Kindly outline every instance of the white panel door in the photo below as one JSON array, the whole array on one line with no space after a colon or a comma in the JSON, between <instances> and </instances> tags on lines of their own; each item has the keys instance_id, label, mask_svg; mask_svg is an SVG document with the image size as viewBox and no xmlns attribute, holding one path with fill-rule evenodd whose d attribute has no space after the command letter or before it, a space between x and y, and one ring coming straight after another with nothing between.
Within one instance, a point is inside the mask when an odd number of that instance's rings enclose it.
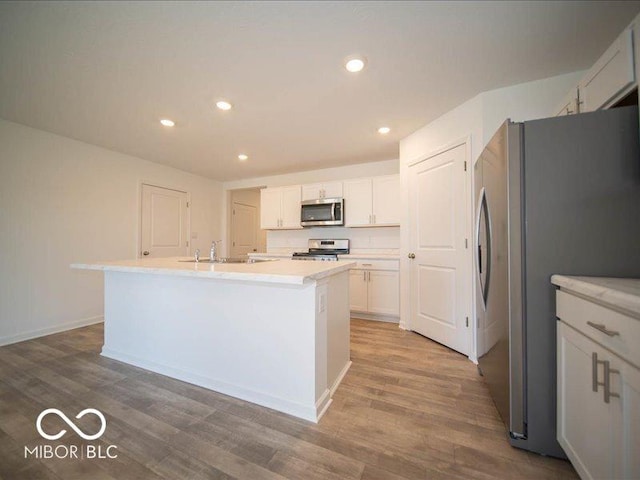
<instances>
[{"instance_id":1,"label":"white panel door","mask_svg":"<svg viewBox=\"0 0 640 480\"><path fill-rule=\"evenodd\" d=\"M368 288L368 311L372 313L391 315L399 315L399 272L395 271L384 271L372 270L367 272Z\"/></svg>"},{"instance_id":2,"label":"white panel door","mask_svg":"<svg viewBox=\"0 0 640 480\"><path fill-rule=\"evenodd\" d=\"M307 185L302 185L302 200L314 200L318 199L322 197L322 190L323 184L309 184Z\"/></svg>"},{"instance_id":3,"label":"white panel door","mask_svg":"<svg viewBox=\"0 0 640 480\"><path fill-rule=\"evenodd\" d=\"M330 183L326 183L322 185L323 195L324 198L338 198L343 197L343 186L342 182L332 182Z\"/></svg>"},{"instance_id":4,"label":"white panel door","mask_svg":"<svg viewBox=\"0 0 640 480\"><path fill-rule=\"evenodd\" d=\"M281 190L276 188L267 188L260 191L261 196L260 213L261 222L260 223L262 229L275 229L280 227L281 211Z\"/></svg>"},{"instance_id":5,"label":"white panel door","mask_svg":"<svg viewBox=\"0 0 640 480\"><path fill-rule=\"evenodd\" d=\"M140 257L158 257L187 256L189 251L188 242L188 196L186 192L142 184L141 234Z\"/></svg>"},{"instance_id":6,"label":"white panel door","mask_svg":"<svg viewBox=\"0 0 640 480\"><path fill-rule=\"evenodd\" d=\"M372 182L370 178L365 179L343 181L344 198L345 226L349 227L368 226L372 225Z\"/></svg>"},{"instance_id":7,"label":"white panel door","mask_svg":"<svg viewBox=\"0 0 640 480\"><path fill-rule=\"evenodd\" d=\"M251 252L257 252L258 237L257 210L255 206L235 202L232 204L231 237L232 243L230 251L232 257L244 256Z\"/></svg>"},{"instance_id":8,"label":"white panel door","mask_svg":"<svg viewBox=\"0 0 640 480\"><path fill-rule=\"evenodd\" d=\"M301 220L301 188L298 184L297 186L288 187L284 187L281 189L282 193L282 205L281 209L282 213L281 220L281 228L296 229L302 228L300 224Z\"/></svg>"},{"instance_id":9,"label":"white panel door","mask_svg":"<svg viewBox=\"0 0 640 480\"><path fill-rule=\"evenodd\" d=\"M349 282L350 310L354 311L367 312L367 285L366 281L367 277L367 271L363 270L355 270L351 269L349 276Z\"/></svg>"},{"instance_id":10,"label":"white panel door","mask_svg":"<svg viewBox=\"0 0 640 480\"><path fill-rule=\"evenodd\" d=\"M466 325L466 318L470 316L471 304L470 293L471 261L464 242L468 236L467 187L465 165L467 144L461 144L409 167L409 211L411 255L415 255L410 267L411 286L410 301L411 310L410 329L464 354L469 354L471 349L470 330Z\"/></svg>"},{"instance_id":11,"label":"white panel door","mask_svg":"<svg viewBox=\"0 0 640 480\"><path fill-rule=\"evenodd\" d=\"M382 226L389 225L400 225L400 184L399 175L390 175L392 176L373 177L372 183L373 224Z\"/></svg>"}]
</instances>

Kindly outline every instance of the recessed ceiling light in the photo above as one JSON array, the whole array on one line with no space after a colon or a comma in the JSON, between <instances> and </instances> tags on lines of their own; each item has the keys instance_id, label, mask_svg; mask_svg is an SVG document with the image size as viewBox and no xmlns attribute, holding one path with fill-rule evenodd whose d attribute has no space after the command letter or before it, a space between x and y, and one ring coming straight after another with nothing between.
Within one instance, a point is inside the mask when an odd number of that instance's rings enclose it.
<instances>
[{"instance_id":1,"label":"recessed ceiling light","mask_svg":"<svg viewBox=\"0 0 640 480\"><path fill-rule=\"evenodd\" d=\"M160 122L163 126L169 127L173 127L175 124L175 122L169 119L161 119Z\"/></svg>"},{"instance_id":2,"label":"recessed ceiling light","mask_svg":"<svg viewBox=\"0 0 640 480\"><path fill-rule=\"evenodd\" d=\"M229 110L233 107L232 106L229 102L222 100L217 102L216 103L217 108L221 109L222 110Z\"/></svg>"},{"instance_id":3,"label":"recessed ceiling light","mask_svg":"<svg viewBox=\"0 0 640 480\"><path fill-rule=\"evenodd\" d=\"M249 157L245 154L239 154L238 157L239 160L242 161L246 161L248 158Z\"/></svg>"},{"instance_id":4,"label":"recessed ceiling light","mask_svg":"<svg viewBox=\"0 0 640 480\"><path fill-rule=\"evenodd\" d=\"M390 132L390 128L388 127L381 127L378 129L378 133L385 135L389 133Z\"/></svg>"},{"instance_id":5,"label":"recessed ceiling light","mask_svg":"<svg viewBox=\"0 0 640 480\"><path fill-rule=\"evenodd\" d=\"M365 66L366 62L364 57L351 57L346 60L345 66L346 70L352 73L356 73L362 71Z\"/></svg>"}]
</instances>

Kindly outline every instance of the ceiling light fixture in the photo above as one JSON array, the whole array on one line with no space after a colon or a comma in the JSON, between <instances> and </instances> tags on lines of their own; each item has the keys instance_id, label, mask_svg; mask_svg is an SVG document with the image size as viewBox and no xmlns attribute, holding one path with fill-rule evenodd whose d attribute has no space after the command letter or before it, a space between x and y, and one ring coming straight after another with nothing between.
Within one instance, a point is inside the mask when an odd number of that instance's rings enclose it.
<instances>
[{"instance_id":1,"label":"ceiling light fixture","mask_svg":"<svg viewBox=\"0 0 640 480\"><path fill-rule=\"evenodd\" d=\"M381 127L378 129L378 133L385 135L389 133L391 129L388 127Z\"/></svg>"},{"instance_id":2,"label":"ceiling light fixture","mask_svg":"<svg viewBox=\"0 0 640 480\"><path fill-rule=\"evenodd\" d=\"M366 65L366 61L364 57L352 56L347 59L345 65L346 70L352 73L356 73L362 71Z\"/></svg>"},{"instance_id":3,"label":"ceiling light fixture","mask_svg":"<svg viewBox=\"0 0 640 480\"><path fill-rule=\"evenodd\" d=\"M217 108L218 108L225 111L229 110L233 107L232 106L229 102L222 100L217 102L216 103Z\"/></svg>"},{"instance_id":4,"label":"ceiling light fixture","mask_svg":"<svg viewBox=\"0 0 640 480\"><path fill-rule=\"evenodd\" d=\"M161 119L160 122L163 126L168 127L173 127L175 124L175 122L169 119Z\"/></svg>"},{"instance_id":5,"label":"ceiling light fixture","mask_svg":"<svg viewBox=\"0 0 640 480\"><path fill-rule=\"evenodd\" d=\"M249 157L245 154L239 154L238 157L239 160L242 161L246 161L248 158Z\"/></svg>"}]
</instances>

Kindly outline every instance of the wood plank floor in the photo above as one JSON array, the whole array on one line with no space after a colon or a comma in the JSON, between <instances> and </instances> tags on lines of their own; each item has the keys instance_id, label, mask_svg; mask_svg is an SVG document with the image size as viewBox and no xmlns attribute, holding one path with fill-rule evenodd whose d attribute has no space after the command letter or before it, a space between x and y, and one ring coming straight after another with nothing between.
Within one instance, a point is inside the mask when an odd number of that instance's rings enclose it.
<instances>
[{"instance_id":1,"label":"wood plank floor","mask_svg":"<svg viewBox=\"0 0 640 480\"><path fill-rule=\"evenodd\" d=\"M99 356L103 335L102 325L95 325L0 348L0 477L4 479L232 479L392 479L553 479L578 478L570 463L515 450L506 441L504 428L475 366L462 356L416 334L398 329L397 325L353 319L351 340L353 366L334 396L333 404L318 425ZM104 413L108 421L105 434L93 444L118 445L118 459L64 460L24 458L24 447L46 443L36 431L35 420L41 411L52 406L61 409L71 418L85 408L95 407ZM89 423L96 417L88 415L76 423L87 432L95 432L98 427ZM58 418L47 416L52 433L65 426ZM71 432L55 443L70 444L81 440Z\"/></svg>"}]
</instances>

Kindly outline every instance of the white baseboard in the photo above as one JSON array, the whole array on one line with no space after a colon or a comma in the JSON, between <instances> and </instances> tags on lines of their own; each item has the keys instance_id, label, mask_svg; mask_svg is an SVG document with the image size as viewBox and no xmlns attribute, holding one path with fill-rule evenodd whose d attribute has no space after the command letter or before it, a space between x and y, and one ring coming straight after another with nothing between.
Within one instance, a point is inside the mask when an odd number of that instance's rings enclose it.
<instances>
[{"instance_id":1,"label":"white baseboard","mask_svg":"<svg viewBox=\"0 0 640 480\"><path fill-rule=\"evenodd\" d=\"M399 317L395 316L375 314L356 312L351 311L350 315L352 319L353 318L368 320L385 322L390 323L394 323L399 324Z\"/></svg>"},{"instance_id":2,"label":"white baseboard","mask_svg":"<svg viewBox=\"0 0 640 480\"><path fill-rule=\"evenodd\" d=\"M352 361L348 361L342 370L338 375L332 386L330 388L330 396L332 397L346 375L352 364Z\"/></svg>"},{"instance_id":3,"label":"white baseboard","mask_svg":"<svg viewBox=\"0 0 640 480\"><path fill-rule=\"evenodd\" d=\"M45 336L70 330L103 322L105 318L101 315L99 316L91 317L46 328L30 331L8 336L0 337L0 346L7 345Z\"/></svg>"},{"instance_id":4,"label":"white baseboard","mask_svg":"<svg viewBox=\"0 0 640 480\"><path fill-rule=\"evenodd\" d=\"M106 357L189 383L243 400L280 411L316 423L320 416L330 403L329 390L324 393L317 405L305 405L267 394L205 376L119 352L103 347L101 354ZM322 408L321 413L316 408Z\"/></svg>"}]
</instances>

